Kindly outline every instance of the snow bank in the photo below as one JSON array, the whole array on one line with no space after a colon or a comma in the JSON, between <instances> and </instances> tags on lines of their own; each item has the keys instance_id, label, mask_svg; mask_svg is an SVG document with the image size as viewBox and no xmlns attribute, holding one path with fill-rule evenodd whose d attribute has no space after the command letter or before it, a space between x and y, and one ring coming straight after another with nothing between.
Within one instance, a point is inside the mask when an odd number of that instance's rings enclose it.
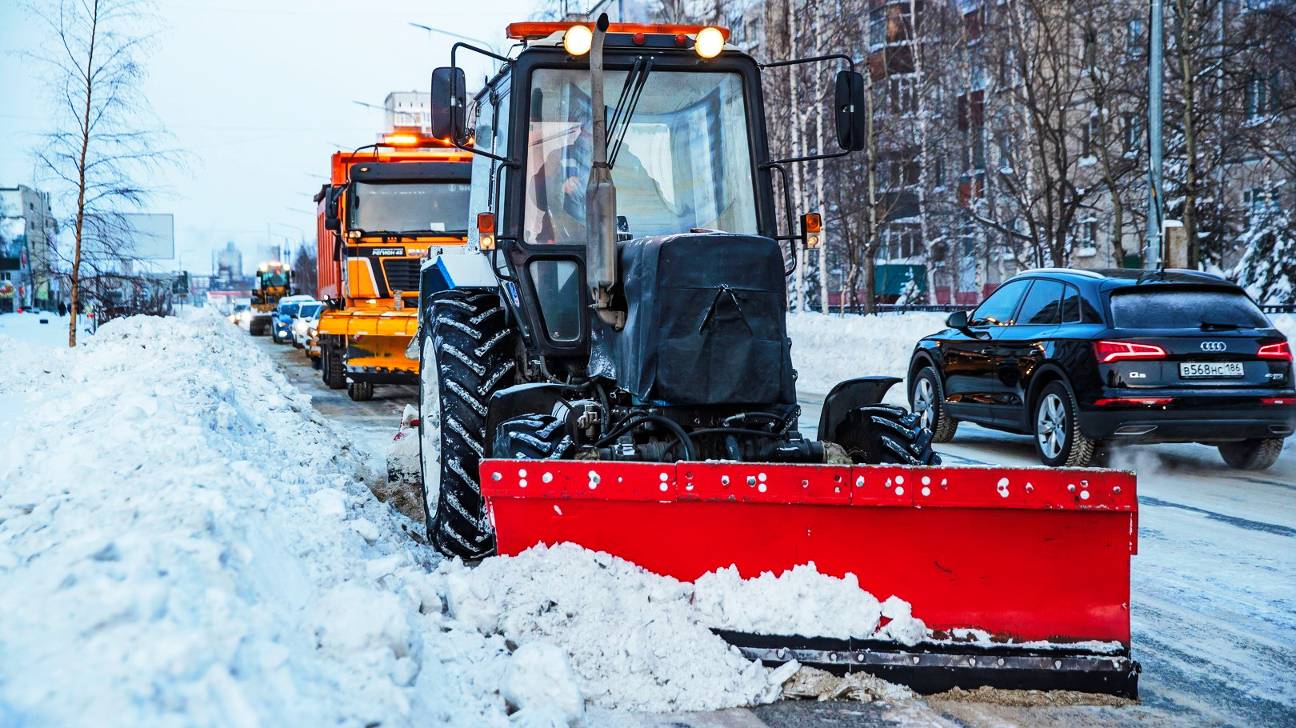
<instances>
[{"instance_id":1,"label":"snow bank","mask_svg":"<svg viewBox=\"0 0 1296 728\"><path fill-rule=\"evenodd\" d=\"M868 633L887 608L845 582L807 571L747 583L721 571L696 587L651 574L629 563L568 545L485 561L473 569L440 558L405 533L419 528L373 497L364 459L245 336L213 315L199 312L184 319L134 318L112 321L74 350L24 342L0 332L0 640L0 725L370 725L550 726L580 723L587 703L602 709L665 711L750 705L775 699L794 667L772 671L748 660L709 631L708 626L742 627L746 618L776 633L836 623L832 611L866 608L857 629Z\"/></svg>"},{"instance_id":2,"label":"snow bank","mask_svg":"<svg viewBox=\"0 0 1296 728\"><path fill-rule=\"evenodd\" d=\"M0 725L239 725L406 724L507 725L505 701L497 691L509 657L504 641L446 619L427 551L402 535L399 518L366 491L360 459L260 353L231 326L173 319L136 318L112 321L74 350L50 350L0 335L0 394L12 432L0 447L0 687Z\"/></svg>"},{"instance_id":3,"label":"snow bank","mask_svg":"<svg viewBox=\"0 0 1296 728\"><path fill-rule=\"evenodd\" d=\"M787 317L793 363L798 373L797 387L799 392L825 394L836 384L847 379L863 376L884 375L904 378L913 349L920 338L943 329L946 313L925 313L883 314L867 316L796 313ZM904 400L905 384L894 387L887 400L898 402Z\"/></svg>"}]
</instances>

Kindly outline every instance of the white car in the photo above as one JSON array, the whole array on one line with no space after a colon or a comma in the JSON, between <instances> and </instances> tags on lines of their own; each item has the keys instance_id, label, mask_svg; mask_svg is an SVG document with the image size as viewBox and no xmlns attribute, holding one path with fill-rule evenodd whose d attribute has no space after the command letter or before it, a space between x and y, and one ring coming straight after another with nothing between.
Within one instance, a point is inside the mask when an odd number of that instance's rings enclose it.
<instances>
[{"instance_id":1,"label":"white car","mask_svg":"<svg viewBox=\"0 0 1296 728\"><path fill-rule=\"evenodd\" d=\"M323 310L323 304L318 302L300 304L291 326L291 334L294 347L305 349L310 345L311 331L317 327L320 315Z\"/></svg>"}]
</instances>

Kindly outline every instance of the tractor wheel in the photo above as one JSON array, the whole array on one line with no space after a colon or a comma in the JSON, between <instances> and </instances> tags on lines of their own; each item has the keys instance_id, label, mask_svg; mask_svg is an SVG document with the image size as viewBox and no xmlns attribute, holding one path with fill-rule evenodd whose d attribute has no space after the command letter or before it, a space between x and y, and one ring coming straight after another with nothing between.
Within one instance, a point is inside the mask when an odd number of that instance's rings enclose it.
<instances>
[{"instance_id":1,"label":"tractor wheel","mask_svg":"<svg viewBox=\"0 0 1296 728\"><path fill-rule=\"evenodd\" d=\"M347 392L350 399L357 402L368 401L373 398L374 390L374 386L372 382L361 382L354 381L347 383Z\"/></svg>"},{"instance_id":2,"label":"tractor wheel","mask_svg":"<svg viewBox=\"0 0 1296 728\"><path fill-rule=\"evenodd\" d=\"M321 374L324 384L331 389L340 389L346 386L346 380L344 366L342 359L342 352L335 346L331 344L322 344L321 349Z\"/></svg>"},{"instance_id":3,"label":"tractor wheel","mask_svg":"<svg viewBox=\"0 0 1296 728\"><path fill-rule=\"evenodd\" d=\"M424 332L419 384L420 481L429 542L444 554L469 559L483 558L494 550L494 536L480 492L478 467L485 450L487 404L494 393L514 383L516 334L510 329L499 298L495 293L450 291L434 295L422 313Z\"/></svg>"},{"instance_id":4,"label":"tractor wheel","mask_svg":"<svg viewBox=\"0 0 1296 728\"><path fill-rule=\"evenodd\" d=\"M1255 439L1233 442L1219 443L1218 449L1223 459L1231 468L1245 470L1265 470L1275 464L1280 456L1284 442L1283 438L1268 438L1266 439Z\"/></svg>"},{"instance_id":5,"label":"tractor wheel","mask_svg":"<svg viewBox=\"0 0 1296 728\"><path fill-rule=\"evenodd\" d=\"M492 452L495 457L541 460L560 459L569 453L572 447L572 438L567 434L566 422L548 414L528 414L509 419L499 424L498 433L491 433L493 440Z\"/></svg>"},{"instance_id":6,"label":"tractor wheel","mask_svg":"<svg viewBox=\"0 0 1296 728\"><path fill-rule=\"evenodd\" d=\"M946 409L943 387L938 374L932 367L923 367L915 377L910 392L910 408L919 416L922 426L931 430L933 434L933 441L941 443L951 441L960 423L949 415Z\"/></svg>"},{"instance_id":7,"label":"tractor wheel","mask_svg":"<svg viewBox=\"0 0 1296 728\"><path fill-rule=\"evenodd\" d=\"M839 444L845 448L855 463L875 464L940 465L941 459L932 449L933 436L931 430L922 426L920 415L892 405L879 404L860 407L849 413L846 420L838 429Z\"/></svg>"}]
</instances>

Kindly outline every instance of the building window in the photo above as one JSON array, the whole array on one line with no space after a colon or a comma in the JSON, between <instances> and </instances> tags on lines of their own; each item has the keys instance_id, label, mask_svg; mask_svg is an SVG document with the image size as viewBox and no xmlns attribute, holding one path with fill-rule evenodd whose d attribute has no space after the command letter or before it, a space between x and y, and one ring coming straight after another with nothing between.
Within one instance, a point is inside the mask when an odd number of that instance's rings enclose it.
<instances>
[{"instance_id":1,"label":"building window","mask_svg":"<svg viewBox=\"0 0 1296 728\"><path fill-rule=\"evenodd\" d=\"M1136 18L1131 18L1126 25L1126 48L1129 53L1133 54L1141 52L1145 45L1145 22L1143 18L1140 17Z\"/></svg>"},{"instance_id":2,"label":"building window","mask_svg":"<svg viewBox=\"0 0 1296 728\"><path fill-rule=\"evenodd\" d=\"M887 226L883 232L883 243L880 253L880 257L886 260L900 260L913 258L921 254L921 226L906 224L897 225L893 224Z\"/></svg>"},{"instance_id":3,"label":"building window","mask_svg":"<svg viewBox=\"0 0 1296 728\"><path fill-rule=\"evenodd\" d=\"M887 27L886 8L882 7L877 7L870 10L869 25L869 42L871 47L878 47L886 44L886 29Z\"/></svg>"},{"instance_id":4,"label":"building window","mask_svg":"<svg viewBox=\"0 0 1296 728\"><path fill-rule=\"evenodd\" d=\"M1248 226L1254 226L1260 223L1267 215L1278 211L1279 207L1277 196L1271 191L1258 187L1244 191L1243 196L1244 204L1248 217Z\"/></svg>"},{"instance_id":5,"label":"building window","mask_svg":"<svg viewBox=\"0 0 1296 728\"><path fill-rule=\"evenodd\" d=\"M1252 73L1246 83L1244 104L1246 116L1249 121L1255 121L1273 112L1273 83L1271 78L1259 73Z\"/></svg>"},{"instance_id":6,"label":"building window","mask_svg":"<svg viewBox=\"0 0 1296 728\"><path fill-rule=\"evenodd\" d=\"M945 161L943 155L939 154L933 156L932 171L932 180L934 185L938 187L945 185Z\"/></svg>"},{"instance_id":7,"label":"building window","mask_svg":"<svg viewBox=\"0 0 1296 728\"><path fill-rule=\"evenodd\" d=\"M917 100L915 90L914 78L910 76L889 77L888 86L892 111L901 115L917 111Z\"/></svg>"},{"instance_id":8,"label":"building window","mask_svg":"<svg viewBox=\"0 0 1296 728\"><path fill-rule=\"evenodd\" d=\"M1140 115L1134 114L1125 114L1124 119L1123 152L1127 153L1136 152L1142 148L1143 138L1144 134L1143 129L1143 119Z\"/></svg>"},{"instance_id":9,"label":"building window","mask_svg":"<svg viewBox=\"0 0 1296 728\"><path fill-rule=\"evenodd\" d=\"M1099 118L1097 114L1093 112L1085 121L1082 127L1082 156L1089 157L1093 156L1095 152L1095 145L1100 134L1099 122Z\"/></svg>"},{"instance_id":10,"label":"building window","mask_svg":"<svg viewBox=\"0 0 1296 728\"><path fill-rule=\"evenodd\" d=\"M1077 223L1074 242L1075 251L1076 257L1091 257L1097 254L1096 241L1096 221L1090 219Z\"/></svg>"}]
</instances>

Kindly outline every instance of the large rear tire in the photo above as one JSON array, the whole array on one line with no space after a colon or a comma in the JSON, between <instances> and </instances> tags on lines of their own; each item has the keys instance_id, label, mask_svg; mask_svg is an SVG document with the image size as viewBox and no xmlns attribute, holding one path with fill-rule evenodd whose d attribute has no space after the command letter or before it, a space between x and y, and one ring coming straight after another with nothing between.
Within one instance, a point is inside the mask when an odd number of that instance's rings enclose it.
<instances>
[{"instance_id":1,"label":"large rear tire","mask_svg":"<svg viewBox=\"0 0 1296 728\"><path fill-rule=\"evenodd\" d=\"M336 346L330 343L324 343L321 347L321 374L324 384L331 389L340 389L346 387L346 379L343 359L341 350Z\"/></svg>"},{"instance_id":2,"label":"large rear tire","mask_svg":"<svg viewBox=\"0 0 1296 728\"><path fill-rule=\"evenodd\" d=\"M423 314L424 333L420 365L419 402L420 485L429 542L442 553L466 559L479 559L494 551L494 533L486 513L478 479L478 467L487 442L485 428L488 402L494 393L513 384L516 377L516 335L510 328L499 298L495 293L447 291L432 298Z\"/></svg>"},{"instance_id":3,"label":"large rear tire","mask_svg":"<svg viewBox=\"0 0 1296 728\"><path fill-rule=\"evenodd\" d=\"M1265 439L1253 439L1236 442L1219 443L1218 449L1223 459L1231 468L1243 470L1265 470L1275 464L1280 457L1284 442L1283 438L1267 438Z\"/></svg>"}]
</instances>

